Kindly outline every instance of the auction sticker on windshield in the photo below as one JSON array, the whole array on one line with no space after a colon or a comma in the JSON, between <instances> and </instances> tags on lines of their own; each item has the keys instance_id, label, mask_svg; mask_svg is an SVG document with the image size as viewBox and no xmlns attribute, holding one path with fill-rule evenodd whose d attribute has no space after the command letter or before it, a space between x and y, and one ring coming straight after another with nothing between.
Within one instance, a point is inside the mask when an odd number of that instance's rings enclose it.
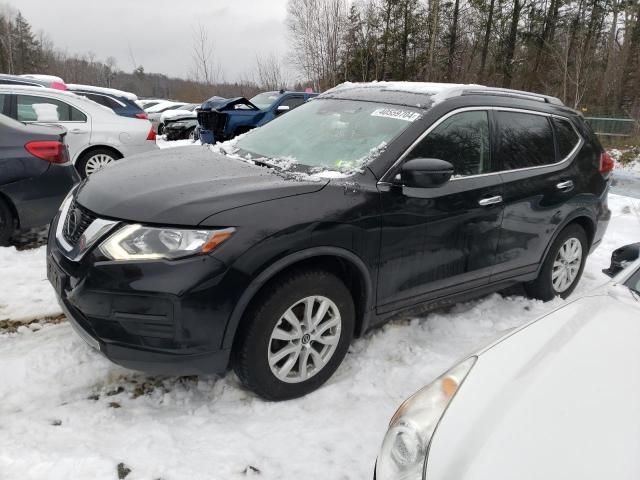
<instances>
[{"instance_id":1,"label":"auction sticker on windshield","mask_svg":"<svg viewBox=\"0 0 640 480\"><path fill-rule=\"evenodd\" d=\"M420 118L421 114L419 113L405 110L389 108L381 108L372 112L371 116L383 117L397 119L412 122Z\"/></svg>"}]
</instances>

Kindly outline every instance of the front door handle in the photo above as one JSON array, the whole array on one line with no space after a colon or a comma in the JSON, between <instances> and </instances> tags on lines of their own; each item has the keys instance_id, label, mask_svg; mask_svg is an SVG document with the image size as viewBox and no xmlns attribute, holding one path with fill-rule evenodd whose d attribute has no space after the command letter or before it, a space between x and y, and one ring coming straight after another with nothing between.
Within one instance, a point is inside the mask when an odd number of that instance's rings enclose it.
<instances>
[{"instance_id":1,"label":"front door handle","mask_svg":"<svg viewBox=\"0 0 640 480\"><path fill-rule=\"evenodd\" d=\"M558 183L556 186L557 189L563 191L567 192L573 189L574 188L574 184L572 180L568 180Z\"/></svg>"},{"instance_id":2,"label":"front door handle","mask_svg":"<svg viewBox=\"0 0 640 480\"><path fill-rule=\"evenodd\" d=\"M478 202L480 206L488 206L501 203L503 201L502 196L496 196L492 197L484 198Z\"/></svg>"}]
</instances>

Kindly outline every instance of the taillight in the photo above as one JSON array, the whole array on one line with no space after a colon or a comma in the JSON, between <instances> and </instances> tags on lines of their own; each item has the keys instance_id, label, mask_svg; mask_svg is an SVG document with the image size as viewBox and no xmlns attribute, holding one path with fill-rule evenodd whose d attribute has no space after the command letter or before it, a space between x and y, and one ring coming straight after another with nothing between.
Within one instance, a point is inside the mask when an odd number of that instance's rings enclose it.
<instances>
[{"instance_id":1,"label":"taillight","mask_svg":"<svg viewBox=\"0 0 640 480\"><path fill-rule=\"evenodd\" d=\"M612 157L605 151L603 151L600 156L599 172L602 174L610 173L614 169L615 163Z\"/></svg>"},{"instance_id":2,"label":"taillight","mask_svg":"<svg viewBox=\"0 0 640 480\"><path fill-rule=\"evenodd\" d=\"M51 163L62 164L69 162L66 146L62 143L57 141L33 141L26 144L25 148L29 153L38 158Z\"/></svg>"},{"instance_id":3,"label":"taillight","mask_svg":"<svg viewBox=\"0 0 640 480\"><path fill-rule=\"evenodd\" d=\"M51 83L50 88L55 89L66 91L67 89L66 84L54 81L54 82Z\"/></svg>"},{"instance_id":4,"label":"taillight","mask_svg":"<svg viewBox=\"0 0 640 480\"><path fill-rule=\"evenodd\" d=\"M152 126L150 130L150 131L147 137L147 140L150 141L155 141L156 139L156 134Z\"/></svg>"},{"instance_id":5,"label":"taillight","mask_svg":"<svg viewBox=\"0 0 640 480\"><path fill-rule=\"evenodd\" d=\"M135 114L135 118L142 119L148 119L148 117L146 113L142 112L143 113L137 113Z\"/></svg>"}]
</instances>

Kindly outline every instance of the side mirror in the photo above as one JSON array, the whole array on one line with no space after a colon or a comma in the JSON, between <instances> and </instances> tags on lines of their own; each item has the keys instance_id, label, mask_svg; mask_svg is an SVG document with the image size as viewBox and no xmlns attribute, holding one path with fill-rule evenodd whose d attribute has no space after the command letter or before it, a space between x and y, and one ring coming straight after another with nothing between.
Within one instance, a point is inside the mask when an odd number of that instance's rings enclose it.
<instances>
[{"instance_id":1,"label":"side mirror","mask_svg":"<svg viewBox=\"0 0 640 480\"><path fill-rule=\"evenodd\" d=\"M276 111L277 114L281 114L286 112L290 110L290 107L285 105L279 105L276 110Z\"/></svg>"},{"instance_id":2,"label":"side mirror","mask_svg":"<svg viewBox=\"0 0 640 480\"><path fill-rule=\"evenodd\" d=\"M401 172L401 179L404 186L415 188L431 188L440 186L449 181L454 172L454 168L452 164L444 160L429 158L418 158L407 161L402 167Z\"/></svg>"},{"instance_id":3,"label":"side mirror","mask_svg":"<svg viewBox=\"0 0 640 480\"><path fill-rule=\"evenodd\" d=\"M609 268L602 271L610 277L613 277L623 270L626 266L640 258L640 243L633 244L630 244L614 250L611 256L611 262Z\"/></svg>"}]
</instances>

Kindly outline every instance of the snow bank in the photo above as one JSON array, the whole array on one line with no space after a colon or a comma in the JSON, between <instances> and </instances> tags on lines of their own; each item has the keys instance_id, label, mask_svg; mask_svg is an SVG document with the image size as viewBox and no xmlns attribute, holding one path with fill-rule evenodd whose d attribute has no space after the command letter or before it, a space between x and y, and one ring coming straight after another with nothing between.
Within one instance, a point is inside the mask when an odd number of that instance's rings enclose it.
<instances>
[{"instance_id":1,"label":"snow bank","mask_svg":"<svg viewBox=\"0 0 640 480\"><path fill-rule=\"evenodd\" d=\"M62 313L57 303L54 292L46 277L46 246L35 249L18 251L13 247L0 247L0 320L25 321L50 316L55 316Z\"/></svg>"},{"instance_id":2,"label":"snow bank","mask_svg":"<svg viewBox=\"0 0 640 480\"><path fill-rule=\"evenodd\" d=\"M457 305L448 311L397 320L355 342L343 365L325 386L305 398L281 403L265 402L240 387L233 373L221 378L150 377L116 367L84 344L67 324L47 326L36 332L23 328L18 333L0 335L0 364L3 370L0 385L0 477L4 478L63 480L76 479L113 480L120 461L132 470L126 480L155 479L243 479L249 476L264 479L371 479L376 456L389 420L399 403L465 355L506 331L519 326L564 303L561 299L547 304L517 296L503 298L496 294L478 300ZM607 281L601 270L608 265L611 250L640 238L640 201L611 194L612 221L602 244L589 259L577 295ZM44 281L44 250L20 253L10 248L0 250L0 265L10 269L0 286L3 302L15 310L33 300L33 285ZM27 282L19 279L30 272L40 272Z\"/></svg>"}]
</instances>

